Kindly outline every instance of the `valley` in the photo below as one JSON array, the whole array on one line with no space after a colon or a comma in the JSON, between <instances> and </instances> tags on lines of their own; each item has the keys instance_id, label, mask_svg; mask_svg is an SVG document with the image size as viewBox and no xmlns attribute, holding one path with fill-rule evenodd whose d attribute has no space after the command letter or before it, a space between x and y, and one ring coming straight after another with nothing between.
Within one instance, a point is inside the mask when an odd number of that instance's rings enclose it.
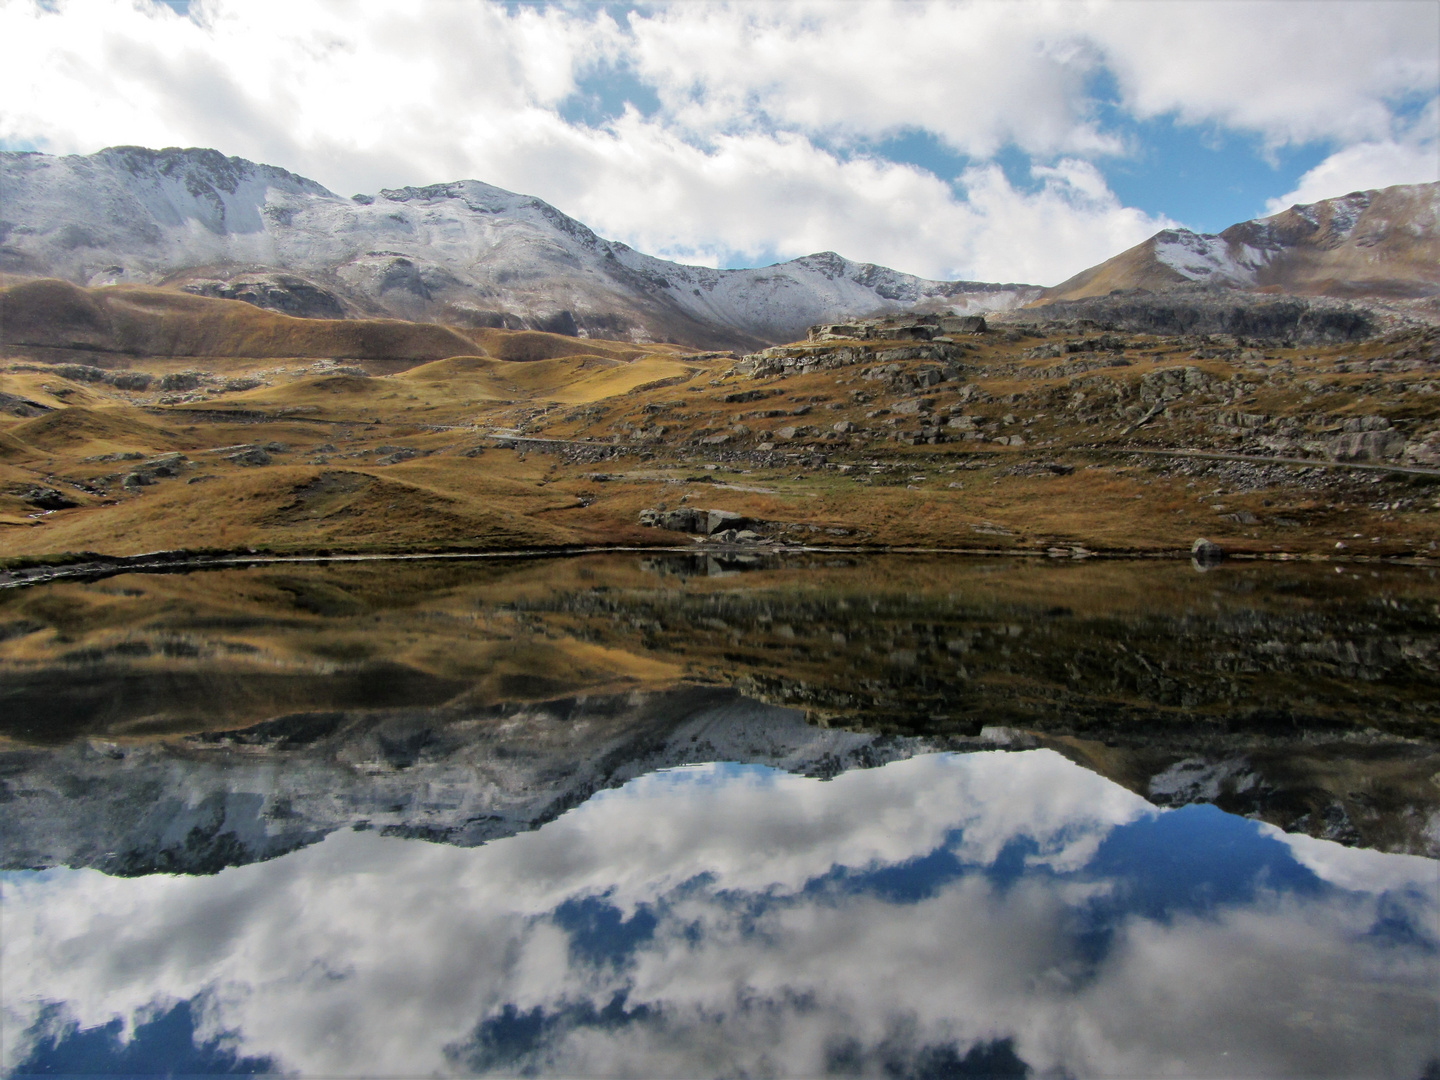
<instances>
[{"instance_id":1,"label":"valley","mask_svg":"<svg viewBox=\"0 0 1440 1080\"><path fill-rule=\"evenodd\" d=\"M168 550L294 553L549 550L583 545L932 548L1055 556L1184 555L1203 536L1232 556L1431 560L1440 535L1440 332L1419 324L1345 341L1343 324L1298 342L1129 332L1023 312L981 320L905 315L815 328L812 339L748 354L708 353L519 331L290 318L242 303L141 290L24 282L4 288L7 338L0 374L0 548L10 565ZM92 340L76 342L77 310L91 313ZM690 509L724 511L727 527L713 529Z\"/></svg>"}]
</instances>

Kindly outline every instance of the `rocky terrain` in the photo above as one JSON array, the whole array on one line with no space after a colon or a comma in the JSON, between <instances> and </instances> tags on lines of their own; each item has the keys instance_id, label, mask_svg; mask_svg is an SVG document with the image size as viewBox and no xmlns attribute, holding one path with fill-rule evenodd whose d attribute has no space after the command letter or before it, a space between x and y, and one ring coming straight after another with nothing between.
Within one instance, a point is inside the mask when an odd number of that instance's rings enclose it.
<instances>
[{"instance_id":1,"label":"rocky terrain","mask_svg":"<svg viewBox=\"0 0 1440 1080\"><path fill-rule=\"evenodd\" d=\"M736 543L754 545L918 546L1031 552L1182 553L1202 536L1235 556L1434 559L1440 539L1433 484L1440 475L1440 331L1414 320L1347 330L1365 312L1262 299L1273 335L1138 332L1115 320L1052 318L1057 305L990 318L914 313L815 326L805 340L752 353L699 353L505 329L460 329L395 321L296 319L242 303L139 289L86 289L51 280L0 288L10 343L0 371L0 553L63 563L87 552L118 556L165 549L303 551L487 550L597 544ZM713 530L692 508L732 515Z\"/></svg>"},{"instance_id":2,"label":"rocky terrain","mask_svg":"<svg viewBox=\"0 0 1440 1080\"><path fill-rule=\"evenodd\" d=\"M303 177L208 150L116 147L86 157L0 152L4 208L0 229L0 273L57 277L82 285L162 285L207 297L238 299L290 315L390 317L472 327L524 328L637 342L676 341L702 348L748 347L793 339L816 321L928 305L947 310L994 310L1017 306L1040 294L1032 286L930 281L826 252L759 269L715 270L666 262L605 239L545 202L471 180L343 198Z\"/></svg>"}]
</instances>

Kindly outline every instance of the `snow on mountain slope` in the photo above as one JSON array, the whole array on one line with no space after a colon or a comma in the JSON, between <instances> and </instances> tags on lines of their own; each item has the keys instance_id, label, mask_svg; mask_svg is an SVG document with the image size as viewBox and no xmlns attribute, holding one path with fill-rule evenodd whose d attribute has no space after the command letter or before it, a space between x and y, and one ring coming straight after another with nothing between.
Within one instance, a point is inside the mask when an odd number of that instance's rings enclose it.
<instances>
[{"instance_id":1,"label":"snow on mountain slope","mask_svg":"<svg viewBox=\"0 0 1440 1080\"><path fill-rule=\"evenodd\" d=\"M1217 234L1200 234L1185 230L1167 230L1045 292L1042 302L1099 297L1118 289L1161 288L1197 281L1233 288L1343 297L1417 298L1440 294L1440 182L1359 192L1313 204L1295 206L1277 215L1236 224Z\"/></svg>"},{"instance_id":2,"label":"snow on mountain slope","mask_svg":"<svg viewBox=\"0 0 1440 1080\"><path fill-rule=\"evenodd\" d=\"M296 314L386 315L475 326L528 326L566 333L730 347L798 338L811 323L918 306L961 313L1016 308L1040 294L1034 286L932 281L823 253L760 269L720 270L672 264L607 240L540 200L471 180L343 198L302 177L209 150L118 147L86 157L0 152L0 271L57 276L85 285L120 283L166 284L207 295L244 299Z\"/></svg>"},{"instance_id":3,"label":"snow on mountain slope","mask_svg":"<svg viewBox=\"0 0 1440 1080\"><path fill-rule=\"evenodd\" d=\"M295 713L244 730L99 750L87 739L56 748L0 747L0 764L11 787L22 786L27 797L13 800L0 843L0 869L47 865L92 866L117 875L156 872L205 873L270 858L316 842L332 831L357 826L469 847L532 829L603 790L655 771L699 761L736 761L823 775L933 752L941 747L926 738L878 736L809 725L798 712L707 687L465 711L406 709ZM417 761L395 750L416 744L426 748Z\"/></svg>"}]
</instances>

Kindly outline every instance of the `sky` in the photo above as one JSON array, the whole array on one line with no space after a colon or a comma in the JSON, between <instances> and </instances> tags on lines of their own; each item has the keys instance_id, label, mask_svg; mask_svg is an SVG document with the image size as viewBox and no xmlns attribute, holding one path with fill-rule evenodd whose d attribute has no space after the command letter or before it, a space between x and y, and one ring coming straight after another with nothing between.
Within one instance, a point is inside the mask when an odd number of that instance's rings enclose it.
<instances>
[{"instance_id":1,"label":"sky","mask_svg":"<svg viewBox=\"0 0 1440 1080\"><path fill-rule=\"evenodd\" d=\"M824 250L934 278L1053 284L1170 226L1207 230L1353 190L1440 179L1440 4L1432 0L1168 0L977 0L973 2L807 2L553 3L427 0L0 0L0 149L85 154L113 145L200 146L293 170L345 195L471 178L545 199L607 237L668 259L711 266L754 266Z\"/></svg>"}]
</instances>

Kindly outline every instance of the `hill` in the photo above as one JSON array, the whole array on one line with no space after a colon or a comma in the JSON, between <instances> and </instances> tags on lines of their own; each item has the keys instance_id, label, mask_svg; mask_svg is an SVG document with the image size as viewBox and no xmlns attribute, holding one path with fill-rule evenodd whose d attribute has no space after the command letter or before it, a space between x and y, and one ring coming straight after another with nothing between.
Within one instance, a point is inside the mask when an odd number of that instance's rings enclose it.
<instances>
[{"instance_id":1,"label":"hill","mask_svg":"<svg viewBox=\"0 0 1440 1080\"><path fill-rule=\"evenodd\" d=\"M384 362L393 370L446 357L484 352L505 360L535 361L590 354L626 361L655 350L611 342L596 342L534 331L479 330L467 332L444 326L394 319L306 319L280 314L238 301L207 298L169 290L131 286L112 286L88 289L54 278L19 281L0 287L0 344L53 360L58 353L108 366L137 357L258 359L299 357Z\"/></svg>"},{"instance_id":2,"label":"hill","mask_svg":"<svg viewBox=\"0 0 1440 1080\"><path fill-rule=\"evenodd\" d=\"M1145 290L1158 292L1199 283L1245 291L1343 298L1414 299L1440 296L1440 182L1359 192L1311 204L1293 206L1279 214L1236 224L1217 234L1201 234L1182 229L1166 231L1043 292L1035 306L1105 296L1117 291Z\"/></svg>"}]
</instances>

